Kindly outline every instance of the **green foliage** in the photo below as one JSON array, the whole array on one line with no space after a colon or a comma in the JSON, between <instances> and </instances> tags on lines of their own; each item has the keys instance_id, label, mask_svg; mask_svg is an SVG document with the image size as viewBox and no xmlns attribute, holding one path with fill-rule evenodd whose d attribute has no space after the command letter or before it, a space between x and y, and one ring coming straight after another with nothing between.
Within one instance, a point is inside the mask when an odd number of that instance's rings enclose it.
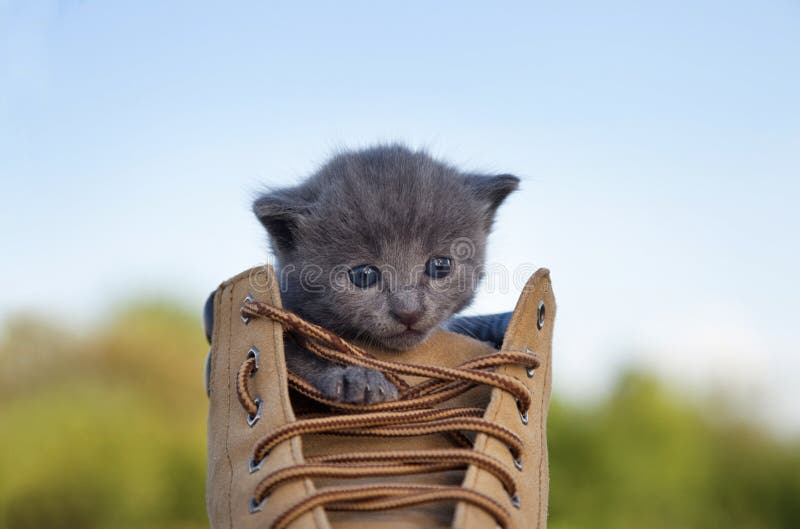
<instances>
[{"instance_id":1,"label":"green foliage","mask_svg":"<svg viewBox=\"0 0 800 529\"><path fill-rule=\"evenodd\" d=\"M88 336L78 336L29 317L8 321L0 346L0 529L103 529L166 528L187 529L207 527L204 503L206 398L202 384L202 366L206 348L197 316L167 304L149 303L126 308ZM778 440L753 425L734 421L708 408L688 402L646 375L631 373L622 377L612 393L597 403L576 405L556 400L552 405L549 426L551 473L551 527L555 529L592 528L800 528L800 445Z\"/></svg>"},{"instance_id":2,"label":"green foliage","mask_svg":"<svg viewBox=\"0 0 800 529\"><path fill-rule=\"evenodd\" d=\"M203 386L202 361L206 347L196 317L164 304L132 306L103 326L103 331L84 338L71 336L30 319L10 322L0 349L0 513L0 527L11 529L56 528L191 528L207 526L204 503L206 398Z\"/></svg>"},{"instance_id":3,"label":"green foliage","mask_svg":"<svg viewBox=\"0 0 800 529\"><path fill-rule=\"evenodd\" d=\"M651 377L638 373L624 374L608 398L591 406L581 407L556 402L552 405L548 432L551 469L551 528L558 529L585 527L632 528L797 528L800 524L800 444L776 440L756 426L718 417L716 411L687 401L668 390Z\"/></svg>"}]
</instances>

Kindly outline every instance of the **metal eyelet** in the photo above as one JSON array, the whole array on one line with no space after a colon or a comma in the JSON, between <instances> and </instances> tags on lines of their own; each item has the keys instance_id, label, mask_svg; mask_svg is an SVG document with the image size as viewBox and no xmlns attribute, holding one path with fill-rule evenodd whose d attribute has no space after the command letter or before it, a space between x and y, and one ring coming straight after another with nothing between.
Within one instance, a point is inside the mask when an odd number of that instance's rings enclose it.
<instances>
[{"instance_id":1,"label":"metal eyelet","mask_svg":"<svg viewBox=\"0 0 800 529\"><path fill-rule=\"evenodd\" d=\"M259 512L265 507L268 502L269 496L267 496L258 504L255 497L250 498L249 511L252 514Z\"/></svg>"},{"instance_id":2,"label":"metal eyelet","mask_svg":"<svg viewBox=\"0 0 800 529\"><path fill-rule=\"evenodd\" d=\"M262 466L266 458L266 457L262 459L256 464L253 457L251 456L248 467L250 473L253 473L259 470Z\"/></svg>"},{"instance_id":3,"label":"metal eyelet","mask_svg":"<svg viewBox=\"0 0 800 529\"><path fill-rule=\"evenodd\" d=\"M260 364L259 359L260 361L260 353L259 349L255 346L251 346L245 358L245 360L252 358L255 360L255 367L253 371L250 376L252 377L259 368Z\"/></svg>"},{"instance_id":4,"label":"metal eyelet","mask_svg":"<svg viewBox=\"0 0 800 529\"><path fill-rule=\"evenodd\" d=\"M510 498L512 506L518 509L519 509L521 505L521 501L520 497L518 493L516 493Z\"/></svg>"},{"instance_id":5,"label":"metal eyelet","mask_svg":"<svg viewBox=\"0 0 800 529\"><path fill-rule=\"evenodd\" d=\"M248 413L247 420L247 424L252 428L258 421L260 419L263 408L263 400L258 397L253 400L258 406L256 414L252 416Z\"/></svg>"},{"instance_id":6,"label":"metal eyelet","mask_svg":"<svg viewBox=\"0 0 800 529\"><path fill-rule=\"evenodd\" d=\"M540 331L545 323L546 311L544 301L540 301L538 306L537 315L537 327Z\"/></svg>"},{"instance_id":7,"label":"metal eyelet","mask_svg":"<svg viewBox=\"0 0 800 529\"><path fill-rule=\"evenodd\" d=\"M515 466L517 470L521 471L523 470L523 466L522 457L517 458L513 457L512 453L512 458Z\"/></svg>"},{"instance_id":8,"label":"metal eyelet","mask_svg":"<svg viewBox=\"0 0 800 529\"><path fill-rule=\"evenodd\" d=\"M244 308L243 305L240 309L240 316L242 321L246 324L248 324L250 320L250 316L246 316L243 312ZM244 298L243 302L250 302L255 301L254 297L250 294L249 294Z\"/></svg>"},{"instance_id":9,"label":"metal eyelet","mask_svg":"<svg viewBox=\"0 0 800 529\"><path fill-rule=\"evenodd\" d=\"M526 367L526 373L528 377L529 378L533 378L535 372L535 368L531 367ZM526 347L526 351L525 349L526 354L532 355L533 357L534 353L531 349Z\"/></svg>"},{"instance_id":10,"label":"metal eyelet","mask_svg":"<svg viewBox=\"0 0 800 529\"><path fill-rule=\"evenodd\" d=\"M527 410L523 411L519 399L516 399L516 403L522 424L527 425L529 420L528 417L528 412Z\"/></svg>"}]
</instances>

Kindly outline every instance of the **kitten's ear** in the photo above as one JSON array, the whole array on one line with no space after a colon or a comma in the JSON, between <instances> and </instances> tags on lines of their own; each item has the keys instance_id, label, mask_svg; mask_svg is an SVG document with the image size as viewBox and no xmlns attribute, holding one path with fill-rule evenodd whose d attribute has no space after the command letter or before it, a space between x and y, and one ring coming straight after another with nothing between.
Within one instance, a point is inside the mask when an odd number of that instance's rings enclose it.
<instances>
[{"instance_id":1,"label":"kitten's ear","mask_svg":"<svg viewBox=\"0 0 800 529\"><path fill-rule=\"evenodd\" d=\"M295 247L302 216L309 211L310 204L301 197L298 189L290 188L276 191L262 195L254 201L252 209L256 216L268 232L275 251L290 251Z\"/></svg>"},{"instance_id":2,"label":"kitten's ear","mask_svg":"<svg viewBox=\"0 0 800 529\"><path fill-rule=\"evenodd\" d=\"M512 191L518 190L520 179L512 174L502 174L497 176L471 175L467 175L467 181L477 198L485 205L486 229L489 230L493 222L497 209Z\"/></svg>"}]
</instances>

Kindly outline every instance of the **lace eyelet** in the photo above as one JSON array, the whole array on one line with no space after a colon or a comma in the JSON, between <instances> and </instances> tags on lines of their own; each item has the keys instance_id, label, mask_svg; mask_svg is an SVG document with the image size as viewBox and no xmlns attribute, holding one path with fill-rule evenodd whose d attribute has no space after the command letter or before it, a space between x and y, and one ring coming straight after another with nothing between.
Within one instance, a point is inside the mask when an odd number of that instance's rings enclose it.
<instances>
[{"instance_id":1,"label":"lace eyelet","mask_svg":"<svg viewBox=\"0 0 800 529\"><path fill-rule=\"evenodd\" d=\"M267 495L261 502L257 502L255 497L250 498L249 511L252 514L259 512L265 507L268 502L269 497Z\"/></svg>"},{"instance_id":2,"label":"lace eyelet","mask_svg":"<svg viewBox=\"0 0 800 529\"><path fill-rule=\"evenodd\" d=\"M513 461L515 466L517 470L522 471L523 469L523 465L522 458L520 457L518 458L513 458Z\"/></svg>"},{"instance_id":3,"label":"lace eyelet","mask_svg":"<svg viewBox=\"0 0 800 529\"><path fill-rule=\"evenodd\" d=\"M259 470L262 466L266 458L266 457L261 459L258 463L255 462L253 457L251 457L249 461L249 466L248 464L249 471L251 474Z\"/></svg>"},{"instance_id":4,"label":"lace eyelet","mask_svg":"<svg viewBox=\"0 0 800 529\"><path fill-rule=\"evenodd\" d=\"M537 325L538 331L542 329L545 322L546 310L544 302L540 301L538 306L537 313Z\"/></svg>"},{"instance_id":5,"label":"lace eyelet","mask_svg":"<svg viewBox=\"0 0 800 529\"><path fill-rule=\"evenodd\" d=\"M535 373L535 368L533 367L526 367L526 373L528 377L529 378L533 378L533 377ZM530 355L534 357L534 352L529 348L526 347L525 352Z\"/></svg>"},{"instance_id":6,"label":"lace eyelet","mask_svg":"<svg viewBox=\"0 0 800 529\"><path fill-rule=\"evenodd\" d=\"M245 358L245 361L251 358L255 359L255 365L254 370L250 373L251 378L259 368L260 364L260 353L259 349L255 346L251 346Z\"/></svg>"},{"instance_id":7,"label":"lace eyelet","mask_svg":"<svg viewBox=\"0 0 800 529\"><path fill-rule=\"evenodd\" d=\"M520 494L516 493L510 498L512 506L516 508L516 509L520 509L521 504L521 500L519 495Z\"/></svg>"},{"instance_id":8,"label":"lace eyelet","mask_svg":"<svg viewBox=\"0 0 800 529\"><path fill-rule=\"evenodd\" d=\"M523 411L519 399L516 399L516 403L520 418L523 425L527 425L529 421L528 416L528 412L527 410Z\"/></svg>"},{"instance_id":9,"label":"lace eyelet","mask_svg":"<svg viewBox=\"0 0 800 529\"><path fill-rule=\"evenodd\" d=\"M244 324L248 324L250 320L250 317L245 315L243 311L244 311L244 307L243 307L241 308L240 309L240 317ZM250 294L249 294L244 298L243 302L250 302L255 301L254 297Z\"/></svg>"},{"instance_id":10,"label":"lace eyelet","mask_svg":"<svg viewBox=\"0 0 800 529\"><path fill-rule=\"evenodd\" d=\"M251 428L257 423L261 416L263 409L263 404L264 404L262 399L257 396L254 400L258 407L255 415L248 414L247 419L247 423Z\"/></svg>"}]
</instances>

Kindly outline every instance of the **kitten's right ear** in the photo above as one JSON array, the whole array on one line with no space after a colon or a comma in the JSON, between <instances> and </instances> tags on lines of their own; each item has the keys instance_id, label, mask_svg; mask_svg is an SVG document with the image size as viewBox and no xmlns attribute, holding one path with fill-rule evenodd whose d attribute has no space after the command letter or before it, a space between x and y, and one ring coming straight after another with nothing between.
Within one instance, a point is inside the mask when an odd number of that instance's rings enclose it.
<instances>
[{"instance_id":1,"label":"kitten's right ear","mask_svg":"<svg viewBox=\"0 0 800 529\"><path fill-rule=\"evenodd\" d=\"M298 230L302 216L309 208L308 203L303 201L294 189L284 189L262 195L254 201L252 209L256 216L268 232L275 250L282 251L292 250L295 246L298 235Z\"/></svg>"},{"instance_id":2,"label":"kitten's right ear","mask_svg":"<svg viewBox=\"0 0 800 529\"><path fill-rule=\"evenodd\" d=\"M509 194L518 189L520 181L519 177L509 174L502 174L498 175L467 175L467 181L477 198L484 203L485 211L485 224L487 232L491 228L497 209L508 196Z\"/></svg>"}]
</instances>

